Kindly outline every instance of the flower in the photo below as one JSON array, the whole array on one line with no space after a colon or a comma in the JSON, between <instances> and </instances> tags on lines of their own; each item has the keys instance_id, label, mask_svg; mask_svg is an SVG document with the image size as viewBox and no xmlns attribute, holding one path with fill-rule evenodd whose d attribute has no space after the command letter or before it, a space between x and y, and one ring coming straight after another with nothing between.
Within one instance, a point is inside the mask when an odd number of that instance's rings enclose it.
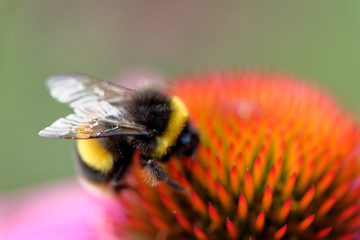
<instances>
[{"instance_id":1,"label":"flower","mask_svg":"<svg viewBox=\"0 0 360 240\"><path fill-rule=\"evenodd\" d=\"M15 193L0 196L0 239L13 240L27 239L28 240L46 240L50 239L55 240L59 239L82 240L96 240L96 230L94 223L98 217L97 214L101 213L100 207L98 203L90 198L88 194L81 189L76 182L72 181L64 181L57 183L48 184L44 186L34 187L19 191Z\"/></svg>"},{"instance_id":2,"label":"flower","mask_svg":"<svg viewBox=\"0 0 360 240\"><path fill-rule=\"evenodd\" d=\"M154 188L144 184L139 174L135 174L135 186L133 190L120 193L118 199L126 209L127 224L121 221L108 210L106 215L107 229L115 236L121 236L130 239L260 239L319 239L327 237L342 239L354 239L359 236L360 222L360 163L359 159L360 141L360 130L351 115L343 111L331 97L314 87L283 75L267 75L252 73L230 73L228 74L212 74L178 80L174 83L170 93L181 98L189 109L192 123L198 128L201 136L201 142L196 156L191 159L173 157L166 166L170 177L184 186L185 191L174 191L163 183Z\"/></svg>"},{"instance_id":3,"label":"flower","mask_svg":"<svg viewBox=\"0 0 360 240\"><path fill-rule=\"evenodd\" d=\"M73 181L29 190L13 196L0 196L0 239L79 239L88 240L103 239L107 240L132 239L340 239L359 239L360 223L360 129L350 114L343 111L332 98L314 87L283 75L265 75L252 73L230 74L210 74L198 77L180 79L174 82L169 93L182 99L188 108L191 116L191 122L198 128L201 140L197 155L192 159L174 157L162 167L167 169L170 178L182 184L184 191L173 190L164 183L152 188L143 182L139 166L134 165L127 178L133 187L121 191L114 200L101 195L94 197L84 193Z\"/></svg>"}]
</instances>

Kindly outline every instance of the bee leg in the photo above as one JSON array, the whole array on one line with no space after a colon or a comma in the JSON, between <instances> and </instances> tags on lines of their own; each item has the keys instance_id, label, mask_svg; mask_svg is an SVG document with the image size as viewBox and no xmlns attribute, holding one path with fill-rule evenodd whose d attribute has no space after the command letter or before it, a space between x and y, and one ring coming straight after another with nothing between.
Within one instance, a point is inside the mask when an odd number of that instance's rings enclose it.
<instances>
[{"instance_id":1,"label":"bee leg","mask_svg":"<svg viewBox=\"0 0 360 240\"><path fill-rule=\"evenodd\" d=\"M110 182L110 186L112 189L112 190L116 192L116 193L121 191L123 189L129 188L129 186L123 182L120 182L125 171L127 167L127 165L121 165L116 172L114 176L111 180Z\"/></svg>"},{"instance_id":2,"label":"bee leg","mask_svg":"<svg viewBox=\"0 0 360 240\"><path fill-rule=\"evenodd\" d=\"M142 156L140 161L143 168L143 175L145 182L149 184L151 186L156 186L158 182L165 181L168 179L167 173L157 164L154 161L154 160Z\"/></svg>"},{"instance_id":3,"label":"bee leg","mask_svg":"<svg viewBox=\"0 0 360 240\"><path fill-rule=\"evenodd\" d=\"M123 183L115 182L111 182L110 185L111 189L116 193L118 193L122 190L131 188L129 186Z\"/></svg>"},{"instance_id":4,"label":"bee leg","mask_svg":"<svg viewBox=\"0 0 360 240\"><path fill-rule=\"evenodd\" d=\"M168 153L165 155L160 159L159 158L160 161L165 163L169 162L170 158L174 155L172 153Z\"/></svg>"},{"instance_id":5,"label":"bee leg","mask_svg":"<svg viewBox=\"0 0 360 240\"><path fill-rule=\"evenodd\" d=\"M152 159L147 158L143 156L141 158L141 164L143 168L143 173L144 181L153 187L157 185L159 181L160 182L166 182L168 186L174 189L178 190L182 190L183 188L180 184L168 178L168 176L164 169L162 169L158 164L154 163L156 162Z\"/></svg>"},{"instance_id":6,"label":"bee leg","mask_svg":"<svg viewBox=\"0 0 360 240\"><path fill-rule=\"evenodd\" d=\"M173 180L168 178L166 182L169 187L175 190L179 190L180 191L184 190L184 187L179 183Z\"/></svg>"}]
</instances>

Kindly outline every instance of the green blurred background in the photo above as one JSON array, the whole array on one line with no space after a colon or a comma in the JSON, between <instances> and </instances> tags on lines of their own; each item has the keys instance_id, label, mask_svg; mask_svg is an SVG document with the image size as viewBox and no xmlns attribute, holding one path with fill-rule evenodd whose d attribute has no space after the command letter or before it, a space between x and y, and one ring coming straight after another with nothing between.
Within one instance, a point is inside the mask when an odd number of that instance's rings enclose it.
<instances>
[{"instance_id":1,"label":"green blurred background","mask_svg":"<svg viewBox=\"0 0 360 240\"><path fill-rule=\"evenodd\" d=\"M346 107L356 113L360 108L360 69L359 65L360 49L360 1L352 1L201 1L186 0L178 1L155 0L151 1L130 0L126 1L110 0L103 1L85 0L34 0L30 1L0 0L0 105L1 109L0 128L0 190L5 191L74 174L71 159L72 141L44 139L37 136L37 132L58 118L71 112L69 108L52 100L44 86L45 78L56 73L76 71L89 74L104 79L111 79L119 73L133 69L145 69L162 74L168 78L214 70L255 69L285 72L316 83L331 91Z\"/></svg>"}]
</instances>

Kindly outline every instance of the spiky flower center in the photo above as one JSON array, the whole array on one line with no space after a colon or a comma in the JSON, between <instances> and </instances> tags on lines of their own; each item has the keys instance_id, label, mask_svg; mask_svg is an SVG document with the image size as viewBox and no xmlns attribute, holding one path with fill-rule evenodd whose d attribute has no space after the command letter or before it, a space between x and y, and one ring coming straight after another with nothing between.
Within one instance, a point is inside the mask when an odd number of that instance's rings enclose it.
<instances>
[{"instance_id":1,"label":"spiky flower center","mask_svg":"<svg viewBox=\"0 0 360 240\"><path fill-rule=\"evenodd\" d=\"M146 186L139 176L131 198L119 195L119 199L127 209L128 224L119 226L130 238L147 239L161 238L172 239L296 239L334 237L354 238L360 227L359 201L360 191L359 178L360 174L359 149L360 132L358 127L350 116L342 111L330 98L318 90L283 76L250 74L214 74L192 79L177 81L171 93L182 99L188 108L193 122L198 128L201 135L201 143L194 159L179 159L174 157L167 166L170 178L182 184L186 190L177 192L162 184L154 188Z\"/></svg>"}]
</instances>

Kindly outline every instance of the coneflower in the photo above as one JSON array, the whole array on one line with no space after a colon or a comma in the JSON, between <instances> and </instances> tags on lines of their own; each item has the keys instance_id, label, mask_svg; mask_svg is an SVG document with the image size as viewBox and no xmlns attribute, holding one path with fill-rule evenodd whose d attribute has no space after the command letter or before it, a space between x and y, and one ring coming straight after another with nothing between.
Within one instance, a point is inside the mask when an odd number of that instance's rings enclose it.
<instances>
[{"instance_id":1,"label":"coneflower","mask_svg":"<svg viewBox=\"0 0 360 240\"><path fill-rule=\"evenodd\" d=\"M105 226L114 238L131 239L321 239L357 239L360 228L360 162L359 158L360 130L352 117L341 109L333 99L314 87L282 75L266 75L250 73L242 74L213 74L187 79L180 79L173 84L171 94L179 97L184 101L190 112L192 122L200 130L201 142L196 156L192 159L186 158L180 159L175 157L166 165L170 178L178 182L184 187L185 191L175 191L163 183L154 188L145 184L138 175L135 175L135 186L133 190L120 193L119 200L126 209L126 221L120 220L116 209L108 209L105 215Z\"/></svg>"}]
</instances>

